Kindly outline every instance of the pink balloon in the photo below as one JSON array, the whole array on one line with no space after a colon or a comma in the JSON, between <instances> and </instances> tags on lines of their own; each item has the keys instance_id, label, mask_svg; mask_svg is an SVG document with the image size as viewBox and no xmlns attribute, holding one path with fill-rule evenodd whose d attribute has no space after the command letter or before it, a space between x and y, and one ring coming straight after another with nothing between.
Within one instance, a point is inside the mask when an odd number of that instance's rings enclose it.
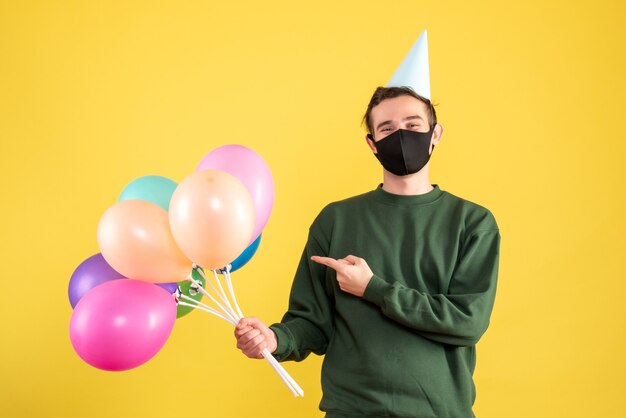
<instances>
[{"instance_id":1,"label":"pink balloon","mask_svg":"<svg viewBox=\"0 0 626 418\"><path fill-rule=\"evenodd\" d=\"M151 283L134 280L121 279L108 282L94 288L79 301L73 312L70 323L70 340L77 354L87 363L97 368L110 371L120 371L134 368L148 361L160 350L167 340L175 322L177 309L174 298L165 290Z\"/></svg>"},{"instance_id":2,"label":"pink balloon","mask_svg":"<svg viewBox=\"0 0 626 418\"><path fill-rule=\"evenodd\" d=\"M197 166L196 171L211 169L224 171L238 178L244 185L252 197L255 214L255 224L251 240L248 244L252 243L262 232L269 218L274 203L274 184L271 172L264 159L254 151L241 145L226 145L217 148L208 153Z\"/></svg>"}]
</instances>

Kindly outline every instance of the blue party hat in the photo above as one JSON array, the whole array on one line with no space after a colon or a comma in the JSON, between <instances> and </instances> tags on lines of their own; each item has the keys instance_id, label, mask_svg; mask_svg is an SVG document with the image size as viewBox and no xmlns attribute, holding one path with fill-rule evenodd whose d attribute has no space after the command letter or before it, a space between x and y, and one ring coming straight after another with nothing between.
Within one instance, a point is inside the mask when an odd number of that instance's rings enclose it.
<instances>
[{"instance_id":1,"label":"blue party hat","mask_svg":"<svg viewBox=\"0 0 626 418\"><path fill-rule=\"evenodd\" d=\"M430 86L429 69L428 52L427 31L424 29L420 36L402 62L387 85L387 87L396 87L407 86L412 88L417 94L430 100Z\"/></svg>"}]
</instances>

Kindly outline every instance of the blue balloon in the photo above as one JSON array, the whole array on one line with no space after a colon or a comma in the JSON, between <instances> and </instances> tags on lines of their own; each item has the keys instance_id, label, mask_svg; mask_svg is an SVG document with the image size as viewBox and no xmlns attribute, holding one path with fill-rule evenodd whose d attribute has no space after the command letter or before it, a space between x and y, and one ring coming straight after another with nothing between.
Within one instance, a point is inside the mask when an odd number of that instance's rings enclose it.
<instances>
[{"instance_id":1,"label":"blue balloon","mask_svg":"<svg viewBox=\"0 0 626 418\"><path fill-rule=\"evenodd\" d=\"M231 264L231 272L235 271L242 267L253 257L257 250L259 246L262 234L258 236L258 238L245 249Z\"/></svg>"},{"instance_id":2,"label":"blue balloon","mask_svg":"<svg viewBox=\"0 0 626 418\"><path fill-rule=\"evenodd\" d=\"M126 186L119 197L119 201L132 200L144 200L155 204L168 211L171 198L177 186L177 182L161 176L150 175L137 178Z\"/></svg>"}]
</instances>

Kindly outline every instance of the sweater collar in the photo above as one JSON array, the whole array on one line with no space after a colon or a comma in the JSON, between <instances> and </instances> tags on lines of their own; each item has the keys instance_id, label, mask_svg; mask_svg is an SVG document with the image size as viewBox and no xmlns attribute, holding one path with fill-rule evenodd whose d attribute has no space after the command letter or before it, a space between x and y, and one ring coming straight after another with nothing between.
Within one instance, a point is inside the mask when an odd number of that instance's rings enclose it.
<instances>
[{"instance_id":1,"label":"sweater collar","mask_svg":"<svg viewBox=\"0 0 626 418\"><path fill-rule=\"evenodd\" d=\"M415 205L428 204L433 202L442 196L443 192L437 184L433 184L434 189L424 194L414 195L400 195L387 192L382 188L383 184L381 183L373 192L375 199L381 202L398 206Z\"/></svg>"}]
</instances>

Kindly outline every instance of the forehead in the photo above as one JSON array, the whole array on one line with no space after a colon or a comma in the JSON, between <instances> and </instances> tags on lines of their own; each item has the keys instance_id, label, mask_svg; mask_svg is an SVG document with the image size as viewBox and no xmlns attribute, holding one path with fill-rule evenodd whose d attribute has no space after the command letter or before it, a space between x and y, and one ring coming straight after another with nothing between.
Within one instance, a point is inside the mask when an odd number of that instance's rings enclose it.
<instances>
[{"instance_id":1,"label":"forehead","mask_svg":"<svg viewBox=\"0 0 626 418\"><path fill-rule=\"evenodd\" d=\"M403 95L397 97L383 100L371 110L371 118L374 126L380 121L402 119L408 116L417 115L421 116L424 120L428 120L427 115L427 108L425 103L409 95Z\"/></svg>"}]
</instances>

